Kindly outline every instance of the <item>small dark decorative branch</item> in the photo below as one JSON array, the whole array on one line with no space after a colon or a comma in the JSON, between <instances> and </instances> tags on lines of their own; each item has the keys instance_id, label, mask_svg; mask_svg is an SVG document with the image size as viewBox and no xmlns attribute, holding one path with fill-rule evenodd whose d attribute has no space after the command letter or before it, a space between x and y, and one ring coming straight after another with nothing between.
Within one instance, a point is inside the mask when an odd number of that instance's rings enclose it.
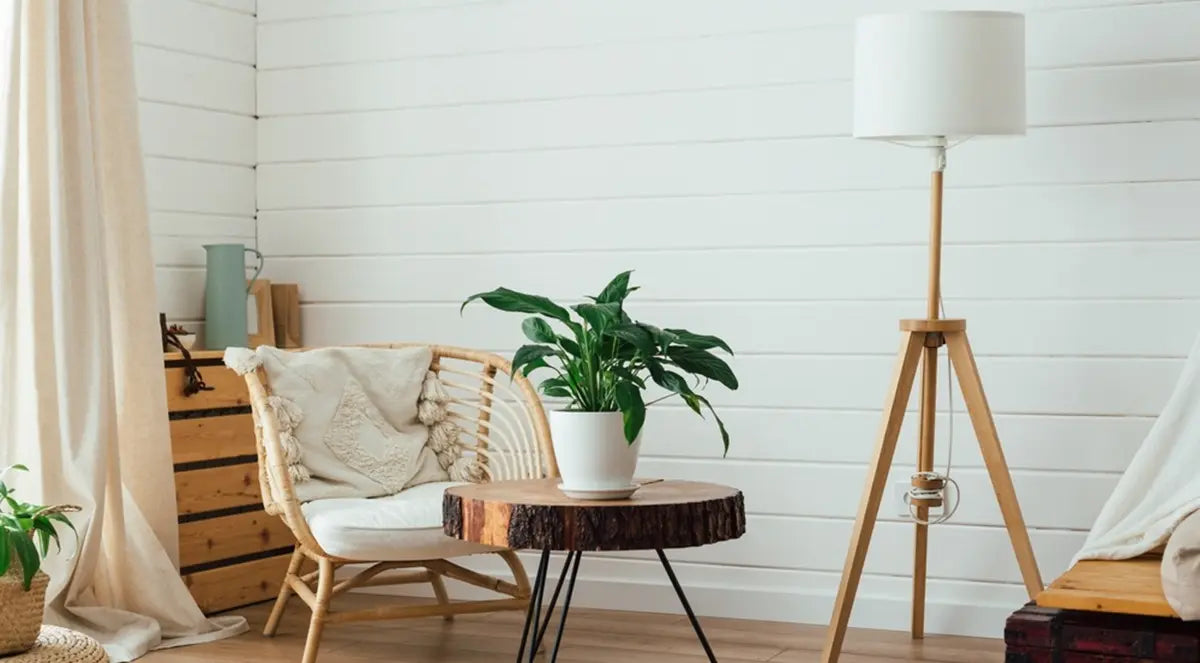
<instances>
[{"instance_id":1,"label":"small dark decorative branch","mask_svg":"<svg viewBox=\"0 0 1200 663\"><path fill-rule=\"evenodd\" d=\"M163 349L164 353L176 349L182 354L184 362L185 379L183 392L185 396L191 396L203 391L210 391L214 388L209 386L204 382L202 375L195 364L188 349L182 344L177 335L167 326L165 314L160 313L159 318Z\"/></svg>"}]
</instances>

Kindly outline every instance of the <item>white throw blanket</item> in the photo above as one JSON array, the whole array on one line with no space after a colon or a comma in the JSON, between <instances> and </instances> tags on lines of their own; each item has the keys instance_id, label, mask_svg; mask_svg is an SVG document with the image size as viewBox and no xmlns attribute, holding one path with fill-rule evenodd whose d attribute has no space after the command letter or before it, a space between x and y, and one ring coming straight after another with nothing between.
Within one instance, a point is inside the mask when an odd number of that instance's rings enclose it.
<instances>
[{"instance_id":1,"label":"white throw blanket","mask_svg":"<svg viewBox=\"0 0 1200 663\"><path fill-rule=\"evenodd\" d=\"M1145 553L1164 543L1183 519L1200 507L1200 368L1200 337L1190 353L1173 394L1101 512L1076 559L1126 559Z\"/></svg>"}]
</instances>

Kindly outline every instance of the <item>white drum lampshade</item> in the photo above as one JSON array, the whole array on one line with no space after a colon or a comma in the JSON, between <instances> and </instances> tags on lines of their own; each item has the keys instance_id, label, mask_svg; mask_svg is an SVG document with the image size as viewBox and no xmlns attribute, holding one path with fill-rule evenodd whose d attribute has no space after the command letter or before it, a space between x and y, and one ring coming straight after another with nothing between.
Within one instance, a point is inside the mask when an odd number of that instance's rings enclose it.
<instances>
[{"instance_id":1,"label":"white drum lampshade","mask_svg":"<svg viewBox=\"0 0 1200 663\"><path fill-rule=\"evenodd\" d=\"M901 14L883 14L861 17L856 23L854 137L915 141L972 136L1025 134L1026 125L1024 15L1018 13L987 11L932 11Z\"/></svg>"}]
</instances>

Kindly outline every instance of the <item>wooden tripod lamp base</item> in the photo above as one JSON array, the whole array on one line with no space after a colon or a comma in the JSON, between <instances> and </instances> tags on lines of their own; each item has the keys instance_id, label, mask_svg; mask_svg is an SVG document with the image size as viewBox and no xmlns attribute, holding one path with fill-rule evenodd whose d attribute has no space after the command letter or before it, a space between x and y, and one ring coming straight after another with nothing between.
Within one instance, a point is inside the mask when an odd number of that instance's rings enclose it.
<instances>
[{"instance_id":1,"label":"wooden tripod lamp base","mask_svg":"<svg viewBox=\"0 0 1200 663\"><path fill-rule=\"evenodd\" d=\"M839 657L874 527L885 490L904 416L922 356L936 364L938 348L945 346L958 381L1027 591L1031 599L1044 588L1032 547L966 332L966 321L961 319L909 319L900 321L901 344L873 457L868 470L868 479L858 512L822 658L823 663L834 663ZM918 524L914 564L913 637L923 637L926 551L925 526ZM932 450L922 448L921 461L932 460ZM927 436L923 425L922 443L932 442L932 430ZM931 369L926 363L927 383ZM923 418L930 415L923 406Z\"/></svg>"},{"instance_id":2,"label":"wooden tripod lamp base","mask_svg":"<svg viewBox=\"0 0 1200 663\"><path fill-rule=\"evenodd\" d=\"M833 612L822 661L833 663L839 656L905 412L916 377L918 365L922 365L918 459L911 508L916 516L911 630L916 639L924 636L928 512L944 497L937 487L943 477L933 472L938 355L944 345L957 378L1025 584L1031 598L1042 590L1042 583L997 433L967 336L965 320L941 319L942 191L947 149L973 136L1024 135L1026 124L1024 16L1013 12L945 10L874 14L857 18L855 27L854 80L854 137L928 148L932 156L929 276L926 318L901 321L901 348ZM987 79L988 86L963 84L970 78Z\"/></svg>"}]
</instances>

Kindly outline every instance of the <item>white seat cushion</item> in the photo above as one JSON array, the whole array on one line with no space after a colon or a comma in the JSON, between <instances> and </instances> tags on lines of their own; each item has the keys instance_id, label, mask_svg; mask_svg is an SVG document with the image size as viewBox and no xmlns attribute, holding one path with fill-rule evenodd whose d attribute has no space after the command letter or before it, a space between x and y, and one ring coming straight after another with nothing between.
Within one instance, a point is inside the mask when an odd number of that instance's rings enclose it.
<instances>
[{"instance_id":1,"label":"white seat cushion","mask_svg":"<svg viewBox=\"0 0 1200 663\"><path fill-rule=\"evenodd\" d=\"M337 498L312 501L303 505L302 510L309 527L320 546L330 555L346 559L366 561L405 561L446 558L495 551L500 549L461 541L444 535L442 527L442 504L445 488L460 484L453 482L435 482L412 487L390 496L378 498Z\"/></svg>"}]
</instances>

